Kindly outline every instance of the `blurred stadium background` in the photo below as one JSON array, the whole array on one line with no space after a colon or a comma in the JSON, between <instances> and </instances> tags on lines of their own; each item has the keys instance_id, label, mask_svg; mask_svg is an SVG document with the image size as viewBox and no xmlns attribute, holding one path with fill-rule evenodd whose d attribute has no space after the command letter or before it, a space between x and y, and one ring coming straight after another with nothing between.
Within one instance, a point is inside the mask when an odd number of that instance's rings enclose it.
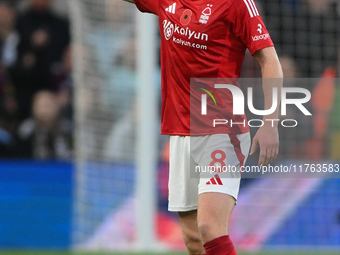
<instances>
[{"instance_id":1,"label":"blurred stadium background","mask_svg":"<svg viewBox=\"0 0 340 255\"><path fill-rule=\"evenodd\" d=\"M170 255L185 251L176 215L167 211L168 138L159 135L160 96L159 37L155 16L139 14L132 4L116 0L0 0L0 159L0 254L39 254L37 250L57 251L49 254L68 254L65 250L89 251L95 254L105 251L127 254L140 251L154 251L157 255L166 250ZM338 78L340 51L340 3L336 0L256 0L259 8L276 45L286 78L313 78L314 83L307 88L313 93L309 108L313 113L313 118L300 119L300 126L292 130L280 129L281 142L280 155L275 164L310 163L340 163L340 84ZM340 254L340 178L303 178L269 179L242 179L239 201L233 214L230 233L240 254ZM259 67L248 53L244 62L243 77L260 77ZM249 165L256 164L256 155L248 160ZM296 112L289 112L289 116L296 116Z\"/></svg>"}]
</instances>

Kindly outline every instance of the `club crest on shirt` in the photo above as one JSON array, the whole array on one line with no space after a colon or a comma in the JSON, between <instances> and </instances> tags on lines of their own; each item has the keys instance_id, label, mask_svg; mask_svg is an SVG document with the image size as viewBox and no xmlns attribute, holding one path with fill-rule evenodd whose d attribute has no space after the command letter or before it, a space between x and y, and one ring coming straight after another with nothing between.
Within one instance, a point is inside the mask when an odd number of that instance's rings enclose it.
<instances>
[{"instance_id":1,"label":"club crest on shirt","mask_svg":"<svg viewBox=\"0 0 340 255\"><path fill-rule=\"evenodd\" d=\"M212 8L213 5L209 4L208 4L206 8L202 11L202 14L200 18L199 23L203 24L207 24L209 20L210 16L212 12L211 8Z\"/></svg>"}]
</instances>

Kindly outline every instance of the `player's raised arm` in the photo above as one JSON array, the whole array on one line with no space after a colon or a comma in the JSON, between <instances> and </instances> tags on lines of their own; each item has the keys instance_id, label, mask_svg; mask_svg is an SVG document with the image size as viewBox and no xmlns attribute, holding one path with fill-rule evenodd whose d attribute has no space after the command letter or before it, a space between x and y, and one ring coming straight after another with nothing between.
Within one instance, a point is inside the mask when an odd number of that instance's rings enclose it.
<instances>
[{"instance_id":1,"label":"player's raised arm","mask_svg":"<svg viewBox=\"0 0 340 255\"><path fill-rule=\"evenodd\" d=\"M282 87L283 79L283 75L281 65L279 61L274 47L268 47L257 51L254 56L261 66L263 82L264 101L265 109L269 109L272 105L272 94L273 88L278 88L278 93L280 93L280 88ZM260 152L259 165L268 165L274 160L278 153L279 143L279 138L277 124L279 123L276 121L264 121L267 120L278 119L279 113L279 108L280 98L278 95L278 105L276 111L273 113L264 117L263 119L265 124L259 129L254 137L250 155L252 155L257 150L258 144L260 147Z\"/></svg>"}]
</instances>

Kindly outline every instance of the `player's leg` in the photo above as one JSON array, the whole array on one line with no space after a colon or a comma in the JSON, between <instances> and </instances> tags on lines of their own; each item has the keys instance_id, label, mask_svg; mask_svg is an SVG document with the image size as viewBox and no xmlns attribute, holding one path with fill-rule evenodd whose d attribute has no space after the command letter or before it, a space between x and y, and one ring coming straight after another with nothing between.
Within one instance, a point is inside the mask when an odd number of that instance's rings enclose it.
<instances>
[{"instance_id":1,"label":"player's leg","mask_svg":"<svg viewBox=\"0 0 340 255\"><path fill-rule=\"evenodd\" d=\"M193 210L195 211L183 212L179 212L179 217L182 229L182 231L183 239L189 253L190 254L205 254L205 248L204 250L202 239L198 229L197 218L197 210Z\"/></svg>"},{"instance_id":2,"label":"player's leg","mask_svg":"<svg viewBox=\"0 0 340 255\"><path fill-rule=\"evenodd\" d=\"M183 236L183 239L188 250L189 254L202 254L204 250L200 234L198 230L197 219L198 181L200 180L197 178L192 178L190 175L190 167L195 163L191 160L190 153L190 137L186 136L170 136L170 155L169 188L169 211L178 212L181 224Z\"/></svg>"},{"instance_id":3,"label":"player's leg","mask_svg":"<svg viewBox=\"0 0 340 255\"><path fill-rule=\"evenodd\" d=\"M231 196L226 194L220 193L209 192L207 193L203 193L199 195L198 204L198 227L202 237L205 249L208 255L211 254L218 255L222 254L229 255L235 255L236 253L233 244L229 238L228 231L228 224L230 216L235 204L236 200Z\"/></svg>"},{"instance_id":4,"label":"player's leg","mask_svg":"<svg viewBox=\"0 0 340 255\"><path fill-rule=\"evenodd\" d=\"M198 227L202 237L205 249L207 254L220 255L235 255L236 252L228 235L228 223L238 195L241 175L240 170L240 166L244 164L250 148L250 136L248 132L247 134L235 135L220 134L203 137L192 138L191 146L195 161L200 167L215 166L226 167L220 172L201 172L200 176L198 206Z\"/></svg>"}]
</instances>

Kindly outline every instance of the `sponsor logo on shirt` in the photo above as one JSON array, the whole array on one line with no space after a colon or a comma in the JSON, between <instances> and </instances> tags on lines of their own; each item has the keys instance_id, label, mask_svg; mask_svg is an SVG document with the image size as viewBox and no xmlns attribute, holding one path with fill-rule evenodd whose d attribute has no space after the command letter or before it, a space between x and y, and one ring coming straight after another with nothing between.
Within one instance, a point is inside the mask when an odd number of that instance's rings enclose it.
<instances>
[{"instance_id":1,"label":"sponsor logo on shirt","mask_svg":"<svg viewBox=\"0 0 340 255\"><path fill-rule=\"evenodd\" d=\"M185 46L197 49L206 50L208 49L207 45L195 43L190 42L190 41L183 40L180 38L176 38L174 35L173 37L173 42L174 42L183 46Z\"/></svg>"},{"instance_id":2,"label":"sponsor logo on shirt","mask_svg":"<svg viewBox=\"0 0 340 255\"><path fill-rule=\"evenodd\" d=\"M163 20L163 26L165 39L168 40L175 34L181 35L186 37L189 39L195 39L204 41L208 41L209 39L208 34L203 33L195 31L192 31L189 27L183 28L176 24L174 24L170 21L166 20Z\"/></svg>"},{"instance_id":3,"label":"sponsor logo on shirt","mask_svg":"<svg viewBox=\"0 0 340 255\"><path fill-rule=\"evenodd\" d=\"M167 22L165 19L163 22L164 35L166 40L169 40L173 35L174 30L174 26L171 22Z\"/></svg>"}]
</instances>

